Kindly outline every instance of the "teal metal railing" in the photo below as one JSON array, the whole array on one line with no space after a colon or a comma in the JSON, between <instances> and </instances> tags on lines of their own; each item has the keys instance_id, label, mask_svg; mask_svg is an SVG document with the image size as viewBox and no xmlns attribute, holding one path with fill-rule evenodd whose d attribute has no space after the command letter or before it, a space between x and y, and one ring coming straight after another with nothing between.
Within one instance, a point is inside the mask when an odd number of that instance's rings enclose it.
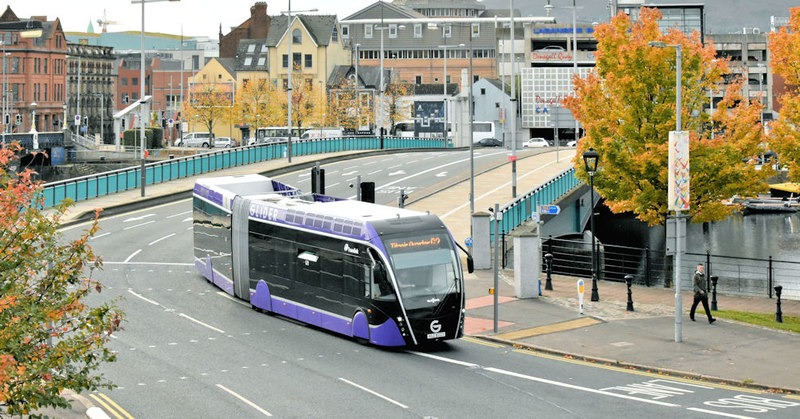
<instances>
[{"instance_id":1,"label":"teal metal railing","mask_svg":"<svg viewBox=\"0 0 800 419\"><path fill-rule=\"evenodd\" d=\"M195 155L145 164L145 185L163 183L173 180L239 166L283 158L287 155L287 146L284 142L271 144L247 146L203 153ZM44 184L42 192L45 208L51 207L69 197L75 202L138 188L141 186L141 166L134 166L127 168ZM344 151L378 149L382 146L379 138L365 137L304 140L292 140L292 155L299 156ZM424 148L442 148L442 139L390 138L384 138L384 149Z\"/></svg>"},{"instance_id":2,"label":"teal metal railing","mask_svg":"<svg viewBox=\"0 0 800 419\"><path fill-rule=\"evenodd\" d=\"M507 234L526 221L530 219L533 212L536 212L539 205L548 205L555 202L568 193L577 186L583 183L583 181L575 177L575 168L569 168L549 180L526 193L516 198L499 209L501 216L498 227L498 232L501 236ZM491 239L494 243L494 228L492 225L491 232Z\"/></svg>"}]
</instances>

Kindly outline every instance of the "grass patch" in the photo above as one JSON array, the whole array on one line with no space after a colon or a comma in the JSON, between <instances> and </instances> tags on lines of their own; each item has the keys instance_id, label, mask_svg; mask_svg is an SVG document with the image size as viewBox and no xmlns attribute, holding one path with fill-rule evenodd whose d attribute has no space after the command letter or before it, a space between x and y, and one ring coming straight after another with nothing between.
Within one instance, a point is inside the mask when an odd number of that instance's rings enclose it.
<instances>
[{"instance_id":1,"label":"grass patch","mask_svg":"<svg viewBox=\"0 0 800 419\"><path fill-rule=\"evenodd\" d=\"M789 316L783 315L783 323L779 323L775 321L775 313L759 313L725 310L712 311L714 317L718 317L770 328L797 333L800 333L800 317ZM695 319L702 320L705 316L705 312L701 309L696 312Z\"/></svg>"}]
</instances>

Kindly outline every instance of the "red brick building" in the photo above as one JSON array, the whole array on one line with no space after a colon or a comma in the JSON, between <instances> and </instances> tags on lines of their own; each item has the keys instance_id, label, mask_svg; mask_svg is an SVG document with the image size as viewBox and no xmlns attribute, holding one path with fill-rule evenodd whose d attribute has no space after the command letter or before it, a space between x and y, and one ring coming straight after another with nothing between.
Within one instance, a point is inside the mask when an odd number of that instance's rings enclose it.
<instances>
[{"instance_id":1,"label":"red brick building","mask_svg":"<svg viewBox=\"0 0 800 419\"><path fill-rule=\"evenodd\" d=\"M13 132L29 132L32 126L33 103L36 103L36 129L41 132L60 130L63 124L64 106L66 95L65 87L66 71L67 42L58 18L49 22L45 16L33 16L29 19L43 22L42 36L38 38L22 38L17 30L0 33L0 39L7 54L6 59L7 96L11 104L11 115L21 115L23 124L13 127ZM24 20L17 17L9 6L0 17L0 22L14 22Z\"/></svg>"},{"instance_id":2,"label":"red brick building","mask_svg":"<svg viewBox=\"0 0 800 419\"><path fill-rule=\"evenodd\" d=\"M223 35L221 26L219 33L219 58L236 58L238 44L241 39L266 39L269 30L271 19L267 14L267 6L266 2L256 2L250 9L251 17L232 30L227 35Z\"/></svg>"}]
</instances>

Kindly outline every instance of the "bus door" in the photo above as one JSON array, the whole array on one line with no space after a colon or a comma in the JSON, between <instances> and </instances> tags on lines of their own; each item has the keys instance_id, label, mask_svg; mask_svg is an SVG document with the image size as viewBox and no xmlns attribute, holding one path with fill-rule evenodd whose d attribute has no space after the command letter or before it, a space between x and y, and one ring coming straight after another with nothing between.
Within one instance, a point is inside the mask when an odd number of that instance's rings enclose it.
<instances>
[{"instance_id":1,"label":"bus door","mask_svg":"<svg viewBox=\"0 0 800 419\"><path fill-rule=\"evenodd\" d=\"M232 247L231 245L233 271L234 293L235 296L246 301L250 301L249 254L249 212L251 200L244 198L240 196L236 196L233 202L231 219L232 221Z\"/></svg>"}]
</instances>

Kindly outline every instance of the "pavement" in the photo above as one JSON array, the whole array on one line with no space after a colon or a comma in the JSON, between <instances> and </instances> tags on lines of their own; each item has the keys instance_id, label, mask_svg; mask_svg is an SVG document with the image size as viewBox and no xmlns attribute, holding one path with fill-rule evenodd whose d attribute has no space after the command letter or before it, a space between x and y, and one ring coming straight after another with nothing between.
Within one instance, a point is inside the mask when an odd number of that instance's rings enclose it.
<instances>
[{"instance_id":1,"label":"pavement","mask_svg":"<svg viewBox=\"0 0 800 419\"><path fill-rule=\"evenodd\" d=\"M493 297L487 293L493 285L493 271L483 270L466 275L467 307L466 333L471 336L565 357L677 376L800 395L800 380L794 367L800 356L800 335L721 319L709 325L700 308L694 323L687 317L692 298L690 293L683 293L682 343L675 340L674 289L633 285L632 292L635 312L626 311L627 289L624 283L598 281L600 302L589 302L591 283L587 280L583 315L578 312L577 303L576 278L557 275L552 277L553 291L544 291L540 298L514 299L513 270L501 270L498 290L498 331L494 334ZM65 224L81 222L98 207L106 209L106 213L120 212L189 194L197 177L193 177L147 187L147 198L141 198L139 189L76 203L61 221ZM406 208L432 212L440 216L460 243L470 236L469 182L463 181L449 188L413 202ZM517 192L521 194L537 186L569 167L575 149L562 149L557 163L554 152L522 155L517 165ZM475 176L475 209L479 210L511 201L510 164ZM293 158L293 164L287 167L286 160L272 161L215 172L211 175L231 175L279 170L287 172L312 165L321 156L302 156ZM718 295L719 309L775 314L775 299ZM103 417L89 399L71 393L73 409L49 417ZM800 301L782 300L783 316L800 316ZM325 154L325 159L347 159L366 154L362 151Z\"/></svg>"}]
</instances>

